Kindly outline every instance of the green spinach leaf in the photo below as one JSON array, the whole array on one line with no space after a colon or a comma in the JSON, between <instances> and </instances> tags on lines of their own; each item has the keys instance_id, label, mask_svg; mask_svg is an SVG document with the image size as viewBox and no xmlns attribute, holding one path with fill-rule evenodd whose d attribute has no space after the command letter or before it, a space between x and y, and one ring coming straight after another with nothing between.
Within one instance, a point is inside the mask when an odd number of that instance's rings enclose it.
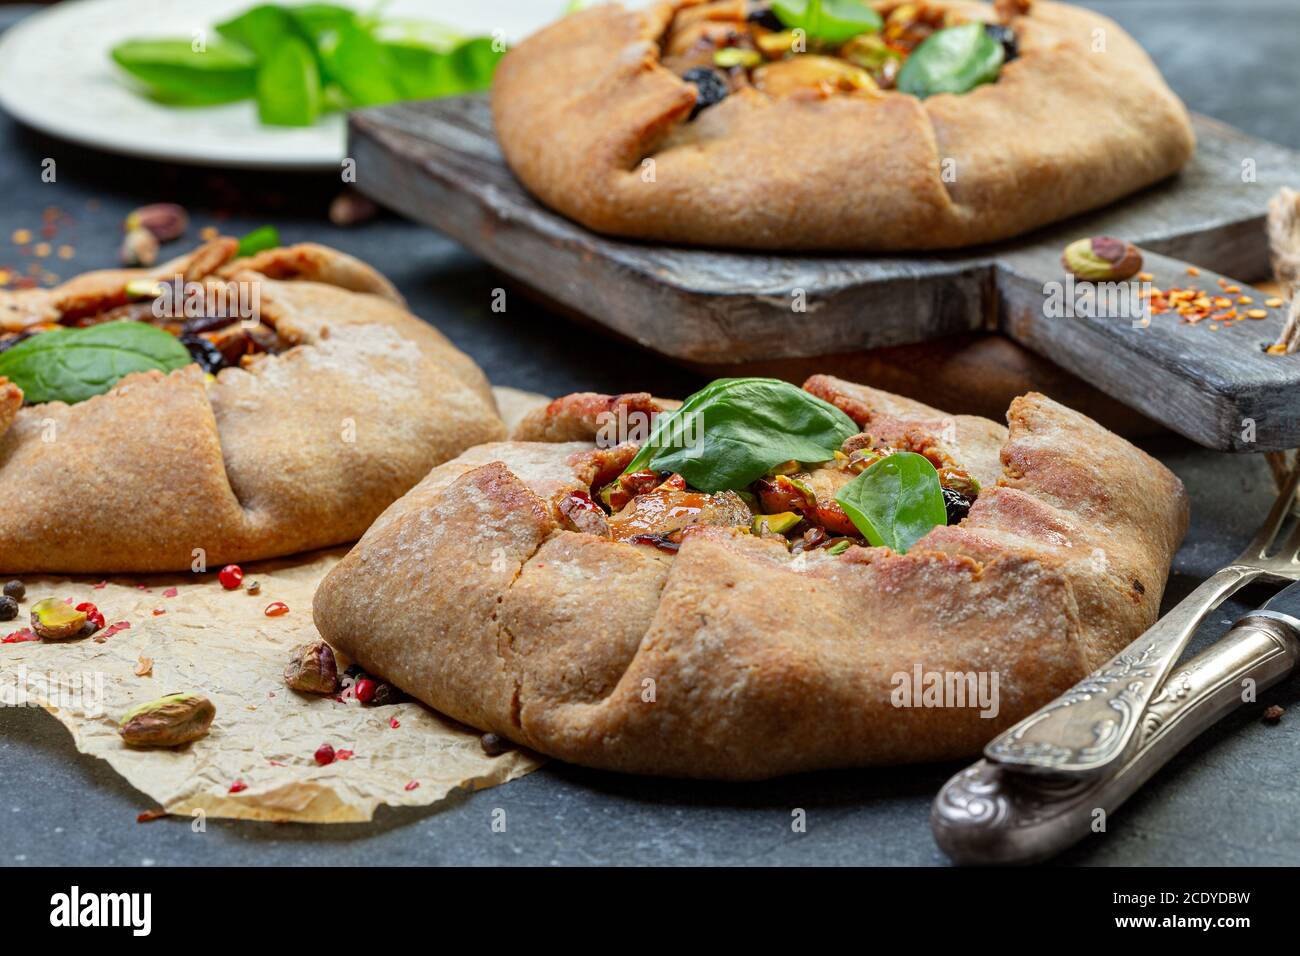
<instances>
[{"instance_id":1,"label":"green spinach leaf","mask_svg":"<svg viewBox=\"0 0 1300 956\"><path fill-rule=\"evenodd\" d=\"M157 369L166 372L191 364L192 359L187 349L171 334L154 326L139 322L117 321L81 328L59 328L34 335L0 354L0 375L7 377L23 390L25 401L32 404L54 401L76 403L107 391L123 377L133 372Z\"/></svg>"},{"instance_id":2,"label":"green spinach leaf","mask_svg":"<svg viewBox=\"0 0 1300 956\"><path fill-rule=\"evenodd\" d=\"M319 69L315 55L304 40L296 36L286 36L276 46L270 56L262 61L257 73L256 87L259 117L263 124L285 126L308 126L313 124L320 115L322 104L322 89Z\"/></svg>"},{"instance_id":3,"label":"green spinach leaf","mask_svg":"<svg viewBox=\"0 0 1300 956\"><path fill-rule=\"evenodd\" d=\"M207 105L244 99L254 95L257 67L255 56L241 46L223 42L209 43L204 51L195 51L192 41L183 39L127 40L112 48L111 57L118 65L146 85L153 98L174 105Z\"/></svg>"},{"instance_id":4,"label":"green spinach leaf","mask_svg":"<svg viewBox=\"0 0 1300 956\"><path fill-rule=\"evenodd\" d=\"M647 468L678 472L694 487L707 492L743 488L778 464L791 460L810 463L830 460L846 439L860 432L856 424L838 408L785 381L766 378L734 378L717 380L688 398L679 410L659 416L643 447L627 468L628 472Z\"/></svg>"},{"instance_id":5,"label":"green spinach leaf","mask_svg":"<svg viewBox=\"0 0 1300 956\"><path fill-rule=\"evenodd\" d=\"M897 452L877 461L838 491L836 500L855 526L872 545L889 547L902 555L934 527L947 525L946 510L938 474L932 463L923 456L909 452Z\"/></svg>"},{"instance_id":6,"label":"green spinach leaf","mask_svg":"<svg viewBox=\"0 0 1300 956\"><path fill-rule=\"evenodd\" d=\"M879 14L862 0L775 0L771 9L787 28L804 30L808 39L834 45L843 44L857 35L879 32L883 24Z\"/></svg>"},{"instance_id":7,"label":"green spinach leaf","mask_svg":"<svg viewBox=\"0 0 1300 956\"><path fill-rule=\"evenodd\" d=\"M900 91L923 98L940 93L966 93L978 86L996 80L1005 59L1005 48L986 31L981 22L972 22L936 31L919 45L907 59L899 73L896 85Z\"/></svg>"}]
</instances>

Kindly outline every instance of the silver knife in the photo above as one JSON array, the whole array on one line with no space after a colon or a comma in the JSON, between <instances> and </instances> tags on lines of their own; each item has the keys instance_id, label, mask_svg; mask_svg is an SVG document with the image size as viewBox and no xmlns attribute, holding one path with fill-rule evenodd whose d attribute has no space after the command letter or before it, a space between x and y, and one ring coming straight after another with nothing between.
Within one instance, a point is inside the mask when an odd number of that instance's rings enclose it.
<instances>
[{"instance_id":1,"label":"silver knife","mask_svg":"<svg viewBox=\"0 0 1300 956\"><path fill-rule=\"evenodd\" d=\"M930 817L936 843L954 862L978 864L1030 863L1049 858L1107 825L1107 818L1169 759L1209 726L1285 677L1300 660L1300 585L1298 581L1279 592L1260 609L1243 616L1219 642L1176 669L1151 699L1141 718L1140 741L1129 757L1104 776L1093 778L1033 774L982 759L949 780L936 796Z\"/></svg>"}]
</instances>

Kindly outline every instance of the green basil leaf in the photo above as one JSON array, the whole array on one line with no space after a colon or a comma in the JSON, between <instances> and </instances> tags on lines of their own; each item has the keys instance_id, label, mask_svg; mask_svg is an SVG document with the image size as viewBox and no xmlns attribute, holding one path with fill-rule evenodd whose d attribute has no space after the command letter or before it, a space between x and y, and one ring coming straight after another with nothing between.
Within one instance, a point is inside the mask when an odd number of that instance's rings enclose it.
<instances>
[{"instance_id":1,"label":"green basil leaf","mask_svg":"<svg viewBox=\"0 0 1300 956\"><path fill-rule=\"evenodd\" d=\"M773 0L772 9L785 26L791 29L802 29L809 39L835 45L841 44L861 34L879 32L884 24L880 15L862 0Z\"/></svg>"},{"instance_id":2,"label":"green basil leaf","mask_svg":"<svg viewBox=\"0 0 1300 956\"><path fill-rule=\"evenodd\" d=\"M934 527L947 525L946 509L937 470L925 456L909 452L897 452L877 461L838 491L836 500L855 526L872 545L889 547L902 555Z\"/></svg>"},{"instance_id":3,"label":"green basil leaf","mask_svg":"<svg viewBox=\"0 0 1300 956\"><path fill-rule=\"evenodd\" d=\"M274 226L266 225L252 231L241 238L237 251L237 257L246 257L268 249L277 248L282 244L278 231Z\"/></svg>"},{"instance_id":4,"label":"green basil leaf","mask_svg":"<svg viewBox=\"0 0 1300 956\"><path fill-rule=\"evenodd\" d=\"M336 41L326 50L325 59L329 71L354 106L368 106L394 102L402 99L403 93L396 79L397 65L386 46L382 44L367 30L355 24L347 24L338 29Z\"/></svg>"},{"instance_id":5,"label":"green basil leaf","mask_svg":"<svg viewBox=\"0 0 1300 956\"><path fill-rule=\"evenodd\" d=\"M134 372L156 369L168 372L192 363L190 353L174 336L154 326L138 322L118 321L80 328L61 328L39 333L0 353L0 376L6 376L23 390L25 401L32 404L54 401L76 403L107 391L123 377Z\"/></svg>"},{"instance_id":6,"label":"green basil leaf","mask_svg":"<svg viewBox=\"0 0 1300 956\"><path fill-rule=\"evenodd\" d=\"M627 468L628 472L647 468L680 473L692 487L708 492L743 488L778 464L792 460L808 463L830 460L846 439L860 432L856 424L838 408L785 381L765 378L735 378L718 380L688 398L677 411L659 416L645 444Z\"/></svg>"},{"instance_id":7,"label":"green basil leaf","mask_svg":"<svg viewBox=\"0 0 1300 956\"><path fill-rule=\"evenodd\" d=\"M900 91L923 98L940 93L966 93L980 85L992 82L997 78L1005 59L1005 51L1001 43L991 36L980 22L972 22L936 31L920 44L907 59L898 75L896 85Z\"/></svg>"},{"instance_id":8,"label":"green basil leaf","mask_svg":"<svg viewBox=\"0 0 1300 956\"><path fill-rule=\"evenodd\" d=\"M252 7L239 15L216 25L215 29L224 39L240 44L252 52L261 61L269 59L276 47L285 37L296 34L296 26L286 7L270 4L262 4Z\"/></svg>"},{"instance_id":9,"label":"green basil leaf","mask_svg":"<svg viewBox=\"0 0 1300 956\"><path fill-rule=\"evenodd\" d=\"M305 41L295 35L282 38L268 58L262 61L257 73L256 87L259 117L264 124L286 126L308 126L313 124L320 115L322 103L322 88L319 68L314 54Z\"/></svg>"},{"instance_id":10,"label":"green basil leaf","mask_svg":"<svg viewBox=\"0 0 1300 956\"><path fill-rule=\"evenodd\" d=\"M406 41L391 41L384 44L396 67L396 79L404 98L430 98L463 94L489 89L497 64L505 53L494 48L494 41L488 37L478 37L461 42L446 50L440 50L434 46Z\"/></svg>"},{"instance_id":11,"label":"green basil leaf","mask_svg":"<svg viewBox=\"0 0 1300 956\"><path fill-rule=\"evenodd\" d=\"M190 39L127 40L112 48L111 57L120 67L145 84L153 98L176 105L198 105L222 103L248 98L254 94L257 71L256 59L249 51L236 44L221 42L209 43L204 51L196 51Z\"/></svg>"}]
</instances>

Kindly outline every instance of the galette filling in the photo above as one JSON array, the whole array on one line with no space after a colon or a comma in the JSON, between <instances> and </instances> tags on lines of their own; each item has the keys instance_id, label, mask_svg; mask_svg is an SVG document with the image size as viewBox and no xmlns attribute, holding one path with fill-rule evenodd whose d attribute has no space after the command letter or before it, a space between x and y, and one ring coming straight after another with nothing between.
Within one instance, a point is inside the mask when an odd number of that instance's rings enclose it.
<instances>
[{"instance_id":1,"label":"galette filling","mask_svg":"<svg viewBox=\"0 0 1300 956\"><path fill-rule=\"evenodd\" d=\"M270 323L262 321L256 310L248 311L235 284L216 279L184 284L179 280L169 284L147 279L128 281L120 291L91 298L57 315L0 328L0 373L23 389L25 405L57 400L73 403L107 391L126 374L153 369L167 372L194 363L211 376L228 367L244 367L261 355L278 354L290 346Z\"/></svg>"},{"instance_id":2,"label":"galette filling","mask_svg":"<svg viewBox=\"0 0 1300 956\"><path fill-rule=\"evenodd\" d=\"M837 554L857 545L884 546L903 554L933 527L961 523L981 491L979 483L932 440L908 436L888 442L874 438L839 408L792 385L771 378L720 379L686 400L680 409L659 415L648 437L621 474L586 491L563 492L552 503L560 524L569 530L675 553L692 528L714 525L781 542L794 554L821 549Z\"/></svg>"},{"instance_id":3,"label":"galette filling","mask_svg":"<svg viewBox=\"0 0 1300 956\"><path fill-rule=\"evenodd\" d=\"M883 90L896 90L923 98L940 93L963 93L996 80L1004 64L1018 57L1017 36L1008 24L966 19L954 10L944 10L923 2L902 3L881 14L861 0L718 0L678 11L661 42L663 65L697 88L697 100L690 119L746 86L775 97L796 96L822 98L839 94L870 94ZM998 14L1009 20L1017 5L1000 5Z\"/></svg>"}]
</instances>

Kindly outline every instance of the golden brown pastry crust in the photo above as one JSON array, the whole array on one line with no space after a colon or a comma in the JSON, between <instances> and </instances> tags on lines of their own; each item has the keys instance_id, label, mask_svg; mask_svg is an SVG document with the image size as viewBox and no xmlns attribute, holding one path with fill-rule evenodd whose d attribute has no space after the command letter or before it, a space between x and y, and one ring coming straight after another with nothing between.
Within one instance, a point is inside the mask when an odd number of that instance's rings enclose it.
<instances>
[{"instance_id":1,"label":"golden brown pastry crust","mask_svg":"<svg viewBox=\"0 0 1300 956\"><path fill-rule=\"evenodd\" d=\"M124 572L190 569L201 552L209 567L307 550L357 539L378 514L432 468L474 445L504 436L486 379L473 362L433 328L407 312L388 281L359 260L317 245L292 246L232 262L234 244L219 241L153 271L123 270L87 274L37 296L0 297L0 315L14 328L115 300L129 279L219 276L260 285L261 315L292 347L279 354L258 356L248 368L224 368L210 384L196 364L166 375L156 372L129 375L109 392L73 406L55 402L20 408L21 392L0 377L0 572Z\"/></svg>"},{"instance_id":2,"label":"golden brown pastry crust","mask_svg":"<svg viewBox=\"0 0 1300 956\"><path fill-rule=\"evenodd\" d=\"M794 558L781 544L717 527L689 532L676 555L561 529L548 503L561 490L586 489L604 454L587 440L553 444L516 441L480 446L437 468L382 516L318 589L313 613L323 636L361 664L454 718L570 762L630 772L705 778L752 779L812 769L957 758L974 754L991 736L1046 702L1128 643L1155 620L1170 560L1186 528L1187 506L1181 483L1159 463L1089 420L1035 393L1018 398L1009 409L1010 430L986 420L947 415L918 403L820 375L804 386L854 412L870 433L907 434L958 455L985 485L967 520L935 529L905 555L857 546L838 556L815 550ZM980 718L977 708L894 707L894 675L923 672L999 673L1000 709L995 719ZM571 434L592 398L552 406Z\"/></svg>"},{"instance_id":3,"label":"golden brown pastry crust","mask_svg":"<svg viewBox=\"0 0 1300 956\"><path fill-rule=\"evenodd\" d=\"M1141 48L1114 22L1091 11L1041 0L1012 20L1022 54L1004 67L998 81L962 95L935 95L923 101L899 92L838 94L825 98L771 97L752 89L740 89L690 122L696 89L660 64L659 42L675 11L700 0L672 0L639 12L608 4L572 15L525 40L502 60L493 87L494 122L504 155L519 179L546 204L598 232L667 242L765 249L888 251L952 248L1003 239L1111 202L1178 171L1192 154L1195 141L1186 112ZM971 19L996 20L993 6L968 0L937 0L929 6L959 11ZM653 160L653 181L647 181L645 160Z\"/></svg>"}]
</instances>

